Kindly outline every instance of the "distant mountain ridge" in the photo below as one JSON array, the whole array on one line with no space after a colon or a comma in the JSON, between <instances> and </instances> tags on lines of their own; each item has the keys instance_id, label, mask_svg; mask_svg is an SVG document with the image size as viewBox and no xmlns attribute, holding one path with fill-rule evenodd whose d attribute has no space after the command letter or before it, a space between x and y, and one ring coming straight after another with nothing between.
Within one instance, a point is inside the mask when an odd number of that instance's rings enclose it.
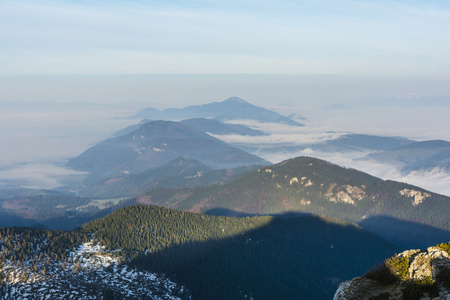
<instances>
[{"instance_id":1,"label":"distant mountain ridge","mask_svg":"<svg viewBox=\"0 0 450 300\"><path fill-rule=\"evenodd\" d=\"M240 214L278 214L290 212L322 214L358 223L376 216L385 216L408 222L431 226L426 230L432 230L433 227L440 229L441 236L429 236L435 238L450 239L450 222L447 215L450 210L450 198L442 195L435 194L405 183L383 180L353 169L347 169L321 160L308 157L300 157L262 168L235 181L219 186L185 189L173 191L151 191L133 200L140 203L155 204L198 212L222 211ZM411 231L397 241L407 243L415 240L416 233ZM368 222L373 231L382 230L375 223ZM422 228L421 237L427 237L422 231L427 228ZM436 242L430 239L427 244Z\"/></svg>"},{"instance_id":2,"label":"distant mountain ridge","mask_svg":"<svg viewBox=\"0 0 450 300\"><path fill-rule=\"evenodd\" d=\"M258 168L258 165L245 166L237 168L216 170L210 168L196 160L183 158L177 158L164 165L135 174L131 174L127 176L103 180L83 186L77 190L77 194L87 197L104 198L114 198L136 196L158 187L188 187L203 186L217 184L222 184L236 179Z\"/></svg>"},{"instance_id":3,"label":"distant mountain ridge","mask_svg":"<svg viewBox=\"0 0 450 300\"><path fill-rule=\"evenodd\" d=\"M220 120L201 118L194 118L190 119L186 119L179 122L187 127L201 131L205 133L219 135L234 134L246 136L256 136L267 135L264 132L257 130L251 128L247 126L238 124L231 124L219 121ZM113 134L113 136L119 136L127 134L136 130L143 125L153 121L148 119L144 119L138 124L129 126Z\"/></svg>"},{"instance_id":4,"label":"distant mountain ridge","mask_svg":"<svg viewBox=\"0 0 450 300\"><path fill-rule=\"evenodd\" d=\"M242 99L237 97L232 97L220 102L214 102L201 105L189 106L181 109L175 108L170 108L163 111L160 111L153 108L147 108L140 111L136 114L132 116L132 118L161 120L176 120L176 121L193 118L211 118L222 121L235 120L255 120L259 122L264 122L281 123L293 126L304 126L304 125L270 110L250 104Z\"/></svg>"},{"instance_id":5,"label":"distant mountain ridge","mask_svg":"<svg viewBox=\"0 0 450 300\"><path fill-rule=\"evenodd\" d=\"M65 219L64 223L69 224L68 220L73 220L72 218L80 207L86 206L90 203L89 199L57 191L47 190L19 189L9 190L4 190L0 189L0 227L23 226L39 226L45 221L51 219L60 218ZM81 225L78 223L71 228ZM72 229L65 227L63 229Z\"/></svg>"},{"instance_id":6,"label":"distant mountain ridge","mask_svg":"<svg viewBox=\"0 0 450 300\"><path fill-rule=\"evenodd\" d=\"M404 145L395 149L390 149L380 153L376 153L368 156L367 160L374 160L385 163L393 163L401 166L402 171L427 171L438 168L447 172L450 172L450 142L442 140L429 140L427 141L415 142Z\"/></svg>"},{"instance_id":7,"label":"distant mountain ridge","mask_svg":"<svg viewBox=\"0 0 450 300\"><path fill-rule=\"evenodd\" d=\"M435 169L445 172L450 172L450 142L442 140L438 140L416 141L401 137L378 136L362 134L345 134L336 139L310 145L310 148L315 151L332 152L338 152L342 153L354 151L365 152L371 152L365 156L357 159L360 161L374 161L381 164L388 164L395 167L404 174L414 171L431 171ZM254 150L250 148L245 150Z\"/></svg>"},{"instance_id":8,"label":"distant mountain ridge","mask_svg":"<svg viewBox=\"0 0 450 300\"><path fill-rule=\"evenodd\" d=\"M259 164L269 164L265 160L231 146L201 131L187 127L180 123L169 121L154 121L142 125L136 130L127 134L104 141L90 148L79 156L68 161L67 166L71 168L91 172L91 177L97 180L118 177L128 174L135 174L153 168L161 166L178 157L196 160L211 168L218 169L224 169Z\"/></svg>"},{"instance_id":9,"label":"distant mountain ridge","mask_svg":"<svg viewBox=\"0 0 450 300\"><path fill-rule=\"evenodd\" d=\"M268 135L261 131L253 129L249 127L243 125L237 124L232 124L226 123L213 119L197 118L192 119L188 119L180 121L180 123L190 128L193 128L203 132L212 134L217 135L226 135L233 134L245 136L257 136Z\"/></svg>"},{"instance_id":10,"label":"distant mountain ridge","mask_svg":"<svg viewBox=\"0 0 450 300\"><path fill-rule=\"evenodd\" d=\"M318 150L329 152L338 151L336 152L377 150L380 151L392 150L415 143L415 141L405 138L401 137L397 137L379 136L363 134L345 134L336 139L327 141L317 144L311 145L311 148Z\"/></svg>"}]
</instances>

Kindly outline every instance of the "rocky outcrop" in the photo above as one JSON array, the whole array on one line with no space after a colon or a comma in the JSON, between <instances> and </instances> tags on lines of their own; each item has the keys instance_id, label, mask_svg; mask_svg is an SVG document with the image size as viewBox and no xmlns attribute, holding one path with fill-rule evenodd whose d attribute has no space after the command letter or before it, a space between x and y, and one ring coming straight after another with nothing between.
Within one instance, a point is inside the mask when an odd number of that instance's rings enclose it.
<instances>
[{"instance_id":1,"label":"rocky outcrop","mask_svg":"<svg viewBox=\"0 0 450 300\"><path fill-rule=\"evenodd\" d=\"M364 193L365 186L363 185L360 187L348 185L341 186L334 196L333 190L336 184L332 184L325 195L331 203L332 202L337 203L341 202L342 203L346 203L355 206L357 205L355 201L361 201L365 196L365 191Z\"/></svg>"},{"instance_id":2,"label":"rocky outcrop","mask_svg":"<svg viewBox=\"0 0 450 300\"><path fill-rule=\"evenodd\" d=\"M426 251L414 250L407 250L388 260L382 265L363 276L341 283L334 296L334 300L354 300L358 299L379 300L385 299L390 300L397 299L450 300L450 254L438 246L436 247L429 247ZM386 281L386 278L392 276Z\"/></svg>"},{"instance_id":3,"label":"rocky outcrop","mask_svg":"<svg viewBox=\"0 0 450 300\"><path fill-rule=\"evenodd\" d=\"M412 189L408 189L406 188L402 190L401 189L400 194L404 196L413 198L413 201L412 199L411 203L414 207L422 203L426 198L431 197L431 195L425 192L417 191Z\"/></svg>"},{"instance_id":4,"label":"rocky outcrop","mask_svg":"<svg viewBox=\"0 0 450 300\"><path fill-rule=\"evenodd\" d=\"M432 277L435 281L437 275L440 270L446 268L450 270L450 258L448 253L439 248L435 247L430 247L424 252L417 252L411 255L410 258L409 277L415 279L422 279L425 277Z\"/></svg>"},{"instance_id":5,"label":"rocky outcrop","mask_svg":"<svg viewBox=\"0 0 450 300\"><path fill-rule=\"evenodd\" d=\"M388 286L384 286L380 284L373 280L363 277L358 277L351 280L346 281L340 284L334 296L333 300L350 300L373 299L401 299L402 292L401 291L401 287L397 285ZM387 298L381 298L385 296Z\"/></svg>"}]
</instances>

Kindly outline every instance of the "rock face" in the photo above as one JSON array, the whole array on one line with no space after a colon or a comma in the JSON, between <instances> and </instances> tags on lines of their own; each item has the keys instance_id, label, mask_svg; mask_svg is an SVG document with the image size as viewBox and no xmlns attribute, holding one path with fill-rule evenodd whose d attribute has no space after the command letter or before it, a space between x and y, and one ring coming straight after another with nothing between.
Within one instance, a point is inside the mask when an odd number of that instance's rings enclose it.
<instances>
[{"instance_id":1,"label":"rock face","mask_svg":"<svg viewBox=\"0 0 450 300\"><path fill-rule=\"evenodd\" d=\"M378 299L401 299L401 294L402 295L400 286L393 286L387 287L377 283L377 282L367 278L363 277L358 277L351 280L346 281L340 284L334 296L333 300L347 300L370 299L377 299L376 296L380 297ZM388 298L381 298L382 295L389 295Z\"/></svg>"},{"instance_id":2,"label":"rock face","mask_svg":"<svg viewBox=\"0 0 450 300\"><path fill-rule=\"evenodd\" d=\"M409 197L412 197L413 199L410 203L414 206L416 206L422 203L426 198L431 197L431 195L425 192L417 191L412 189L408 189L406 188L400 191L400 193L401 195Z\"/></svg>"},{"instance_id":3,"label":"rock face","mask_svg":"<svg viewBox=\"0 0 450 300\"><path fill-rule=\"evenodd\" d=\"M370 300L383 299L405 299L403 300L413 299L450 300L450 254L438 246L436 247L429 247L426 251L414 250L408 250L401 253L394 258L400 261L406 257L409 265L402 276L395 274L399 278L393 282L388 283L375 280L367 274L361 277L356 278L341 283L333 298L335 300L347 300L366 299Z\"/></svg>"}]
</instances>

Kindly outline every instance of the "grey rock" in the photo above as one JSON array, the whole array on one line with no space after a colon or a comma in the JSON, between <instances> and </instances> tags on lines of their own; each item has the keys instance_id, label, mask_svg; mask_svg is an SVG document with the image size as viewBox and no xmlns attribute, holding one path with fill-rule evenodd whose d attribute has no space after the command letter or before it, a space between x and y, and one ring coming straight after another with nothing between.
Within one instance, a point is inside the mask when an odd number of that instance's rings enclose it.
<instances>
[{"instance_id":1,"label":"grey rock","mask_svg":"<svg viewBox=\"0 0 450 300\"><path fill-rule=\"evenodd\" d=\"M402 294L402 283L396 283L385 286L380 285L379 283L363 276L346 281L340 284L334 296L333 300L345 300L368 299L382 295L386 297L385 299L403 299ZM450 257L448 253L437 247L429 247L426 251L414 250L407 250L397 255L400 257L409 257L409 280L420 279L427 277L432 277L435 282L437 280L437 276L442 269L450 269ZM431 298L425 295L422 300L428 299L435 300L450 300L450 292L443 284L437 282L440 291L438 297Z\"/></svg>"}]
</instances>

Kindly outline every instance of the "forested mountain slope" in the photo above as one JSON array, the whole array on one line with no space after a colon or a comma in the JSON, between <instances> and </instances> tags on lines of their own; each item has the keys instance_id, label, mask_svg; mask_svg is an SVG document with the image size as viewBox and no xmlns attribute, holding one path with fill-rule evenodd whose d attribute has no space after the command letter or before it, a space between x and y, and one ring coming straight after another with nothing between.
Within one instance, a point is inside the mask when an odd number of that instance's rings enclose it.
<instances>
[{"instance_id":1,"label":"forested mountain slope","mask_svg":"<svg viewBox=\"0 0 450 300\"><path fill-rule=\"evenodd\" d=\"M450 238L450 220L448 216L450 209L450 201L449 197L433 193L411 185L403 183L383 180L353 169L347 169L318 159L306 157L298 157L272 166L264 167L233 182L219 186L171 190L166 189L151 191L133 200L134 202L160 205L198 212L206 212L229 215L238 214L282 214L288 212L322 214L332 217L349 220L353 222L361 222L376 217L384 216L407 222L425 225L442 230L442 235L437 239Z\"/></svg>"},{"instance_id":2,"label":"forested mountain slope","mask_svg":"<svg viewBox=\"0 0 450 300\"><path fill-rule=\"evenodd\" d=\"M53 218L74 216L77 208L86 206L90 203L89 199L82 197L75 196L56 191L48 190L20 189L13 189L11 190L0 190L0 226L10 227L13 226L29 226Z\"/></svg>"},{"instance_id":3,"label":"forested mountain slope","mask_svg":"<svg viewBox=\"0 0 450 300\"><path fill-rule=\"evenodd\" d=\"M350 223L326 217L310 216L291 218L258 217L244 218L217 217L152 206L130 206L119 210L105 217L82 226L87 232L95 232L94 238L111 249L121 248L132 260L131 264L148 270L172 274L171 279L180 282L190 290L195 299L241 299L252 296L256 299L330 299L338 278L349 278L351 274L363 272L371 262L379 261L397 249L382 239Z\"/></svg>"},{"instance_id":4,"label":"forested mountain slope","mask_svg":"<svg viewBox=\"0 0 450 300\"><path fill-rule=\"evenodd\" d=\"M339 282L361 275L372 265L392 255L399 248L353 224L335 219L315 216L306 216L294 218L278 218L267 216L246 218L217 217L152 206L127 206L105 217L86 224L76 230L66 232L20 228L0 229L3 246L0 256L2 269L6 272L5 284L0 287L2 295L14 293L32 293L36 296L46 296L53 289L73 294L77 291L88 299L97 293L97 297L123 297L128 294L129 299L146 299L148 295L159 295L160 299L168 299L169 295L183 299L240 299L252 297L256 299L330 299ZM19 244L21 251L15 251Z\"/></svg>"},{"instance_id":5,"label":"forested mountain slope","mask_svg":"<svg viewBox=\"0 0 450 300\"><path fill-rule=\"evenodd\" d=\"M135 196L141 194L158 187L192 187L226 183L243 176L248 173L257 169L258 165L246 166L229 169L212 169L196 160L183 158L180 157L169 162L165 165L144 171L139 173L117 178L100 180L77 188L77 193L85 197L104 198L114 198Z\"/></svg>"}]
</instances>

